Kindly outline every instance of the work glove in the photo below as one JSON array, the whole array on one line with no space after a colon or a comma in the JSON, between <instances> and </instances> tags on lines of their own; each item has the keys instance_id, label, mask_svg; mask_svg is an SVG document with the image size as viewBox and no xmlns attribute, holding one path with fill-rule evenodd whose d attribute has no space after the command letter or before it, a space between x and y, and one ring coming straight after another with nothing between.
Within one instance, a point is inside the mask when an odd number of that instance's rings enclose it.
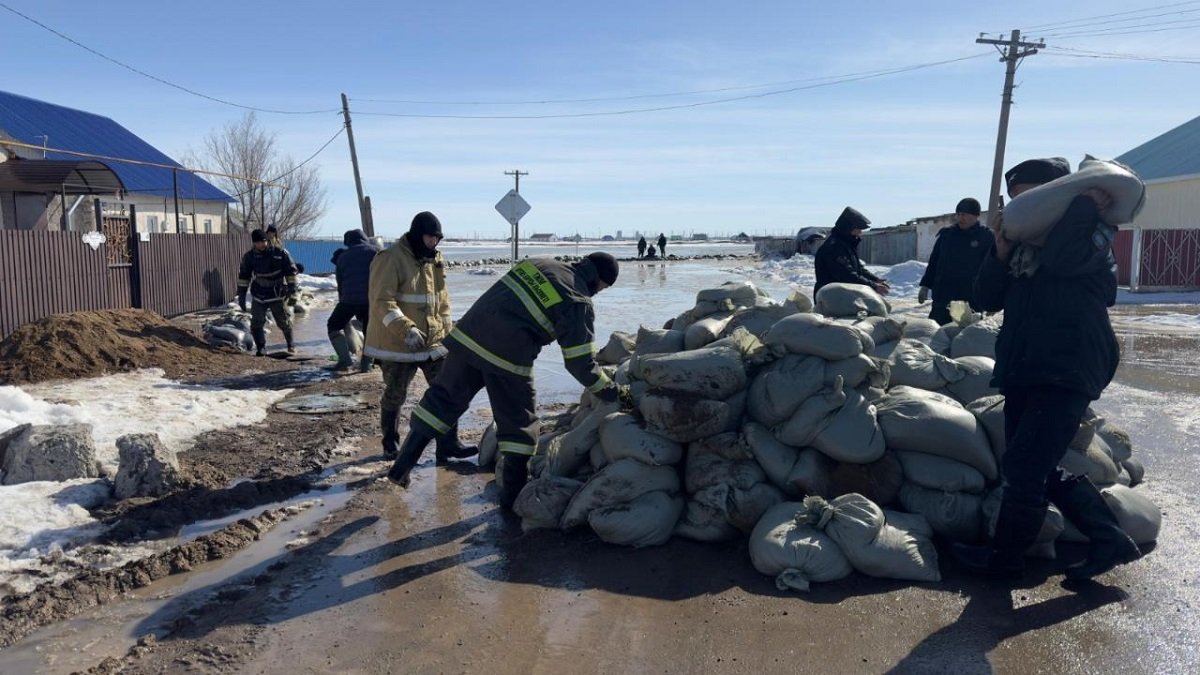
<instances>
[{"instance_id":1,"label":"work glove","mask_svg":"<svg viewBox=\"0 0 1200 675\"><path fill-rule=\"evenodd\" d=\"M426 345L426 337L424 333L415 326L409 329L404 339L406 347L411 351L415 351L423 349Z\"/></svg>"},{"instance_id":2,"label":"work glove","mask_svg":"<svg viewBox=\"0 0 1200 675\"><path fill-rule=\"evenodd\" d=\"M238 305L242 312L247 311L246 298L246 293L244 290L238 293Z\"/></svg>"},{"instance_id":3,"label":"work glove","mask_svg":"<svg viewBox=\"0 0 1200 675\"><path fill-rule=\"evenodd\" d=\"M921 304L925 303L929 298L929 288L927 287L921 286L919 290L918 297L918 302Z\"/></svg>"},{"instance_id":4,"label":"work glove","mask_svg":"<svg viewBox=\"0 0 1200 675\"><path fill-rule=\"evenodd\" d=\"M610 382L610 385L602 389L595 395L598 400L605 403L616 403L619 398L619 392L618 385L612 384Z\"/></svg>"}]
</instances>

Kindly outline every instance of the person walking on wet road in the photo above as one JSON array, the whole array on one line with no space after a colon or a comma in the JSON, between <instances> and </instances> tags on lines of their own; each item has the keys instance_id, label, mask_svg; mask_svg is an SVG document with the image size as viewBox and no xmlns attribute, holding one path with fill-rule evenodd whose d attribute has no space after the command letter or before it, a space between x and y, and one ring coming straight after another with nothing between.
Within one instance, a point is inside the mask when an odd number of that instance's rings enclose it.
<instances>
[{"instance_id":1,"label":"person walking on wet road","mask_svg":"<svg viewBox=\"0 0 1200 675\"><path fill-rule=\"evenodd\" d=\"M353 318L357 318L363 327L369 326L369 285L371 265L378 251L361 230L355 229L344 232L343 241L345 248L337 250L334 258L338 297L338 301L327 321L327 333L338 359L333 368L337 370L346 370L353 366L350 343L345 331ZM360 362L360 372L366 372L371 368L372 358L363 353Z\"/></svg>"},{"instance_id":2,"label":"person walking on wet road","mask_svg":"<svg viewBox=\"0 0 1200 675\"><path fill-rule=\"evenodd\" d=\"M384 457L395 457L399 451L399 414L417 370L421 370L427 382L433 382L443 366L447 351L442 342L452 327L449 298L446 287L444 258L437 247L443 237L441 222L431 212L421 212L414 217L406 234L390 247L374 256L369 268L368 291L369 307L364 357L376 359L381 365L385 387L380 404L380 419ZM437 443L437 460L464 459L477 454L478 448L461 446L456 427L448 428ZM349 250L339 258L339 265L348 254Z\"/></svg>"},{"instance_id":3,"label":"person walking on wet road","mask_svg":"<svg viewBox=\"0 0 1200 675\"><path fill-rule=\"evenodd\" d=\"M663 233L660 233L657 242L659 255L664 258L666 257L665 248L667 243L667 239Z\"/></svg>"},{"instance_id":4,"label":"person walking on wet road","mask_svg":"<svg viewBox=\"0 0 1200 675\"><path fill-rule=\"evenodd\" d=\"M637 244L638 258L640 259L644 257L646 252L647 244L646 240L644 236L640 236Z\"/></svg>"},{"instance_id":5,"label":"person walking on wet road","mask_svg":"<svg viewBox=\"0 0 1200 675\"><path fill-rule=\"evenodd\" d=\"M981 210L980 202L972 198L963 198L956 207L956 224L942 229L938 233L926 270L920 281L918 302L923 304L932 297L932 303L929 318L943 325L951 322L949 304L953 301L966 301L971 303L973 308L978 309L972 301L974 281L984 259L992 245L993 240L992 231L979 222Z\"/></svg>"},{"instance_id":6,"label":"person walking on wet road","mask_svg":"<svg viewBox=\"0 0 1200 675\"><path fill-rule=\"evenodd\" d=\"M262 356L265 348L265 330L266 315L269 310L285 338L288 355L295 354L291 316L285 305L286 300L297 293L297 269L286 249L271 247L263 230L256 229L251 232L253 247L242 258L238 280L238 303L242 311L246 311L247 293L252 297L251 314L251 330L256 350L256 356Z\"/></svg>"},{"instance_id":7,"label":"person walking on wet road","mask_svg":"<svg viewBox=\"0 0 1200 675\"><path fill-rule=\"evenodd\" d=\"M814 264L816 279L814 290L814 296L821 288L830 283L854 283L866 285L882 295L886 295L890 289L889 283L867 270L858 255L857 250L863 230L869 229L870 221L858 211L848 205L839 216L829 237L820 247L815 255Z\"/></svg>"},{"instance_id":8,"label":"person walking on wet road","mask_svg":"<svg viewBox=\"0 0 1200 675\"><path fill-rule=\"evenodd\" d=\"M500 503L509 509L528 479L527 465L536 448L537 432L532 366L542 347L557 340L567 369L584 388L602 401L616 402L619 389L594 360L594 311L591 298L616 282L619 263L610 254L595 252L572 264L547 258L528 259L516 265L476 301L453 329L446 342L450 352L446 364L412 414L409 433L387 478L407 488L410 473L429 441L449 434L477 392L486 387L497 427L498 450L503 454Z\"/></svg>"},{"instance_id":9,"label":"person walking on wet road","mask_svg":"<svg viewBox=\"0 0 1200 675\"><path fill-rule=\"evenodd\" d=\"M996 346L996 360L992 384L1005 395L1005 452L1001 461L1003 495L992 541L985 545L954 544L951 552L970 570L1016 577L1024 570L1023 555L1041 529L1049 500L1089 539L1087 560L1066 570L1067 579L1088 579L1141 556L1138 547L1120 527L1114 513L1088 476L1072 476L1058 467L1077 431L1091 401L1097 400L1116 372L1120 351L1107 311L1116 301L1117 282L1111 244L1116 228L1101 221L1099 214L1112 200L1106 193L1095 190L1075 198L1039 247L1004 238L1002 214L992 220L994 240L975 281L975 301L983 311L1005 311ZM1058 157L1023 161L1005 174L1010 198L1070 173L1068 161Z\"/></svg>"}]
</instances>

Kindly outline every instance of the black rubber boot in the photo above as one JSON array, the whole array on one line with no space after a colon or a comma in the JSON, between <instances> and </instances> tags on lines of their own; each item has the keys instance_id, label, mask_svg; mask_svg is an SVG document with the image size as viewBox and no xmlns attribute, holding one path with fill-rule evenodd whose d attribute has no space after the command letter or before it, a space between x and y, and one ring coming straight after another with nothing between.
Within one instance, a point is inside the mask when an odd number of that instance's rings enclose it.
<instances>
[{"instance_id":1,"label":"black rubber boot","mask_svg":"<svg viewBox=\"0 0 1200 675\"><path fill-rule=\"evenodd\" d=\"M457 423L445 434L436 440L436 463L440 465L448 463L451 459L466 459L478 455L479 450L477 446L464 446L458 436L458 428Z\"/></svg>"},{"instance_id":2,"label":"black rubber boot","mask_svg":"<svg viewBox=\"0 0 1200 675\"><path fill-rule=\"evenodd\" d=\"M517 497L528 481L528 466L529 456L505 453L502 458L501 474L498 482L500 490L499 499L501 506L510 511Z\"/></svg>"},{"instance_id":3,"label":"black rubber boot","mask_svg":"<svg viewBox=\"0 0 1200 675\"><path fill-rule=\"evenodd\" d=\"M1046 513L1045 504L1039 507L1017 504L1005 499L1001 505L992 542L988 545L973 545L954 543L951 548L952 554L960 564L974 573L1010 578L1022 576L1024 570L1024 551L1032 545L1041 529Z\"/></svg>"},{"instance_id":4,"label":"black rubber boot","mask_svg":"<svg viewBox=\"0 0 1200 675\"><path fill-rule=\"evenodd\" d=\"M390 459L394 459L399 454L399 442L398 423L399 411L381 409L380 414L380 421L382 436L383 457Z\"/></svg>"},{"instance_id":5,"label":"black rubber boot","mask_svg":"<svg viewBox=\"0 0 1200 675\"><path fill-rule=\"evenodd\" d=\"M422 453L432 438L424 432L410 428L410 432L399 449L396 459L387 475L388 480L406 489L410 483L410 472L418 462Z\"/></svg>"},{"instance_id":6,"label":"black rubber boot","mask_svg":"<svg viewBox=\"0 0 1200 675\"><path fill-rule=\"evenodd\" d=\"M1066 577L1071 580L1085 580L1106 573L1118 565L1137 560L1141 555L1138 546L1120 527L1116 516L1094 484L1085 476L1063 479L1050 486L1051 498L1066 518L1078 528L1089 540L1087 560L1067 568Z\"/></svg>"},{"instance_id":7,"label":"black rubber boot","mask_svg":"<svg viewBox=\"0 0 1200 675\"><path fill-rule=\"evenodd\" d=\"M342 371L350 368L355 364L350 353L350 345L344 333L340 332L329 332L329 339L337 357L337 362L328 368L331 370Z\"/></svg>"}]
</instances>

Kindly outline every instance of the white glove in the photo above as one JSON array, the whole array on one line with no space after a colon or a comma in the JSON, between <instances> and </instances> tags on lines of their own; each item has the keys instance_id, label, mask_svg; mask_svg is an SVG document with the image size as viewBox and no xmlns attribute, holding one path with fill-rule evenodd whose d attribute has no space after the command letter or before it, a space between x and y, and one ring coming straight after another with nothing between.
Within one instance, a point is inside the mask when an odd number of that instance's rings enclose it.
<instances>
[{"instance_id":1,"label":"white glove","mask_svg":"<svg viewBox=\"0 0 1200 675\"><path fill-rule=\"evenodd\" d=\"M426 346L426 337L424 333L414 326L410 328L405 337L405 343L409 350L416 351L422 349Z\"/></svg>"},{"instance_id":2,"label":"white glove","mask_svg":"<svg viewBox=\"0 0 1200 675\"><path fill-rule=\"evenodd\" d=\"M923 286L919 288L918 300L919 304L923 304L928 300L929 292L929 288Z\"/></svg>"}]
</instances>

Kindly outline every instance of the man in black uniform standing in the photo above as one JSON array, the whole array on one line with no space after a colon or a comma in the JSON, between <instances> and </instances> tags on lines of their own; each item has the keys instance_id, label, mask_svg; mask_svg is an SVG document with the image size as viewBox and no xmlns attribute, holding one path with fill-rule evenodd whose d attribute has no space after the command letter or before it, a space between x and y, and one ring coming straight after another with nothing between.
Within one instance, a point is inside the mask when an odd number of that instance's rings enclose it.
<instances>
[{"instance_id":1,"label":"man in black uniform standing","mask_svg":"<svg viewBox=\"0 0 1200 675\"><path fill-rule=\"evenodd\" d=\"M926 270L920 281L919 303L924 303L932 296L932 304L929 318L943 325L950 322L949 304L953 301L972 301L974 281L984 259L992 245L993 239L991 231L979 222L981 210L979 202L973 198L963 198L956 207L956 224L942 229L938 233Z\"/></svg>"},{"instance_id":2,"label":"man in black uniform standing","mask_svg":"<svg viewBox=\"0 0 1200 675\"><path fill-rule=\"evenodd\" d=\"M262 230L256 229L251 232L253 248L244 255L241 262L238 280L238 303L242 311L246 311L247 292L252 296L251 316L251 330L256 349L256 356L263 356L266 341L264 329L268 308L272 314L286 341L288 355L295 354L291 317L285 306L286 299L297 292L296 267L285 249L269 246L267 238Z\"/></svg>"},{"instance_id":3,"label":"man in black uniform standing","mask_svg":"<svg viewBox=\"0 0 1200 675\"><path fill-rule=\"evenodd\" d=\"M870 221L857 210L847 206L838 218L829 238L822 244L815 255L814 264L816 279L814 290L814 296L821 288L830 283L855 283L865 285L884 296L891 288L886 281L868 271L858 256L857 250L863 230L869 229Z\"/></svg>"},{"instance_id":4,"label":"man in black uniform standing","mask_svg":"<svg viewBox=\"0 0 1200 675\"><path fill-rule=\"evenodd\" d=\"M501 504L509 508L528 479L527 465L536 448L537 426L532 366L542 347L558 341L567 370L591 393L604 402L617 401L618 388L594 360L594 313L591 297L617 281L618 263L610 254L595 252L572 264L548 258L527 259L515 266L478 299L454 327L444 342L449 352L445 363L410 418L409 433L387 478L407 487L410 473L429 441L450 433L476 393L486 387L497 426L498 449L503 455Z\"/></svg>"}]
</instances>

